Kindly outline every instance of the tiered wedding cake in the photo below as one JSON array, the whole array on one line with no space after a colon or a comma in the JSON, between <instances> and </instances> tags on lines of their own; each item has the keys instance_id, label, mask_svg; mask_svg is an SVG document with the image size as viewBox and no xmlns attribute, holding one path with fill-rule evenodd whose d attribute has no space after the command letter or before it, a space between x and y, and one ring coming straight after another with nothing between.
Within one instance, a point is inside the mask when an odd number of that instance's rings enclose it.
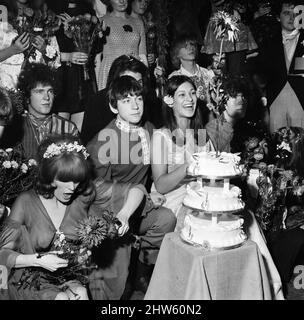
<instances>
[{"instance_id":1,"label":"tiered wedding cake","mask_svg":"<svg viewBox=\"0 0 304 320\"><path fill-rule=\"evenodd\" d=\"M239 165L240 158L234 154L224 153L218 155L214 152L204 152L193 156L196 161L190 166L188 174L199 177L197 182L190 183L187 187L187 193L184 199L184 205L193 209L192 212L186 215L181 235L184 240L195 244L206 245L212 248L225 248L232 247L242 244L246 239L246 235L242 229L243 219L233 214L242 211L245 205L241 198L241 190L237 187L230 184L230 178L235 177L241 174L242 170ZM203 183L207 180L209 182Z\"/></svg>"}]
</instances>

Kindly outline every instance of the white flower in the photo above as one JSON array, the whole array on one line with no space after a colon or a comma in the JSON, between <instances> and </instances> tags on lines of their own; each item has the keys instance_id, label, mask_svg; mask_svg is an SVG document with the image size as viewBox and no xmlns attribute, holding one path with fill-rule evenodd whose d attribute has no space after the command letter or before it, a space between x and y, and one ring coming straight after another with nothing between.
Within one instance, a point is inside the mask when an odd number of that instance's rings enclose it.
<instances>
[{"instance_id":1,"label":"white flower","mask_svg":"<svg viewBox=\"0 0 304 320\"><path fill-rule=\"evenodd\" d=\"M12 168L17 169L19 166L17 162L15 161L11 161L11 164Z\"/></svg>"},{"instance_id":2,"label":"white flower","mask_svg":"<svg viewBox=\"0 0 304 320\"><path fill-rule=\"evenodd\" d=\"M27 165L23 163L21 166L21 170L23 173L27 173L28 169L28 166Z\"/></svg>"},{"instance_id":3,"label":"white flower","mask_svg":"<svg viewBox=\"0 0 304 320\"><path fill-rule=\"evenodd\" d=\"M65 235L62 233L60 233L59 237L59 241L62 242L65 240Z\"/></svg>"},{"instance_id":4,"label":"white flower","mask_svg":"<svg viewBox=\"0 0 304 320\"><path fill-rule=\"evenodd\" d=\"M29 159L28 164L30 167L33 166L37 166L37 164L36 160L32 159Z\"/></svg>"},{"instance_id":5,"label":"white flower","mask_svg":"<svg viewBox=\"0 0 304 320\"><path fill-rule=\"evenodd\" d=\"M4 150L8 153L9 153L13 151L13 149L12 148L8 148Z\"/></svg>"},{"instance_id":6,"label":"white flower","mask_svg":"<svg viewBox=\"0 0 304 320\"><path fill-rule=\"evenodd\" d=\"M172 106L174 102L174 100L172 96L167 95L165 96L164 96L163 100L168 106Z\"/></svg>"},{"instance_id":7,"label":"white flower","mask_svg":"<svg viewBox=\"0 0 304 320\"><path fill-rule=\"evenodd\" d=\"M7 169L11 168L11 162L9 161L4 161L2 165L3 167Z\"/></svg>"},{"instance_id":8,"label":"white flower","mask_svg":"<svg viewBox=\"0 0 304 320\"><path fill-rule=\"evenodd\" d=\"M55 50L52 46L48 45L46 47L46 54L45 54L48 58L53 59L56 55L57 53L56 48Z\"/></svg>"},{"instance_id":9,"label":"white flower","mask_svg":"<svg viewBox=\"0 0 304 320\"><path fill-rule=\"evenodd\" d=\"M205 92L204 88L203 86L199 86L197 89L196 94L197 98L202 99L203 101L205 94L204 94Z\"/></svg>"},{"instance_id":10,"label":"white flower","mask_svg":"<svg viewBox=\"0 0 304 320\"><path fill-rule=\"evenodd\" d=\"M283 140L281 144L278 148L278 149L282 149L287 151L291 153L292 151L290 146L289 143L288 143L284 141Z\"/></svg>"}]
</instances>

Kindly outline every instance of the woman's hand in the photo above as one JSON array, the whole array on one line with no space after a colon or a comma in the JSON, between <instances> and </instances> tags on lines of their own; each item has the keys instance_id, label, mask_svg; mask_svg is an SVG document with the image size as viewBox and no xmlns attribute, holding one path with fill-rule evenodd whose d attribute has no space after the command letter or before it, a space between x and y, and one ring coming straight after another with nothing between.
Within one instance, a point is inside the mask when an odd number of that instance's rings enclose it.
<instances>
[{"instance_id":1,"label":"woman's hand","mask_svg":"<svg viewBox=\"0 0 304 320\"><path fill-rule=\"evenodd\" d=\"M13 50L14 54L18 54L24 52L29 47L30 43L30 37L28 33L24 32L18 37L16 39L12 44L11 46Z\"/></svg>"},{"instance_id":2,"label":"woman's hand","mask_svg":"<svg viewBox=\"0 0 304 320\"><path fill-rule=\"evenodd\" d=\"M72 52L70 55L70 62L74 64L81 65L83 65L87 63L88 59L88 55L86 53L80 52Z\"/></svg>"},{"instance_id":3,"label":"woman's hand","mask_svg":"<svg viewBox=\"0 0 304 320\"><path fill-rule=\"evenodd\" d=\"M38 36L35 37L33 43L32 43L34 47L38 50L43 54L45 53L46 49L46 45L45 41L42 37L38 35Z\"/></svg>"},{"instance_id":4,"label":"woman's hand","mask_svg":"<svg viewBox=\"0 0 304 320\"><path fill-rule=\"evenodd\" d=\"M161 194L156 191L154 191L150 193L150 197L153 203L156 208L160 206L164 203L165 203L166 199L166 197L165 196Z\"/></svg>"},{"instance_id":5,"label":"woman's hand","mask_svg":"<svg viewBox=\"0 0 304 320\"><path fill-rule=\"evenodd\" d=\"M46 254L39 258L39 256L37 253L36 257L36 261L38 265L39 266L52 272L53 272L60 268L63 268L68 266L68 260L63 259L59 257L55 254Z\"/></svg>"},{"instance_id":6,"label":"woman's hand","mask_svg":"<svg viewBox=\"0 0 304 320\"><path fill-rule=\"evenodd\" d=\"M59 15L56 16L59 18L60 23L66 26L69 21L73 19L72 18L69 14L65 13L63 13Z\"/></svg>"},{"instance_id":7,"label":"woman's hand","mask_svg":"<svg viewBox=\"0 0 304 320\"><path fill-rule=\"evenodd\" d=\"M129 216L121 211L117 214L116 218L121 222L121 226L118 229L118 234L119 236L123 236L129 229Z\"/></svg>"}]
</instances>

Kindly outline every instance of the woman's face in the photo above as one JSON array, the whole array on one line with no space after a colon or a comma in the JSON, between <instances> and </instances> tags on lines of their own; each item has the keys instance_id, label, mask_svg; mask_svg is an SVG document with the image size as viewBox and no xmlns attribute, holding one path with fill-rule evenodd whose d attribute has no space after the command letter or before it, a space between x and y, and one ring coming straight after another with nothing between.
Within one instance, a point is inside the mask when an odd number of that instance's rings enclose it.
<instances>
[{"instance_id":1,"label":"woman's face","mask_svg":"<svg viewBox=\"0 0 304 320\"><path fill-rule=\"evenodd\" d=\"M196 59L197 50L196 49L196 44L192 41L187 41L183 47L179 50L178 58L181 60L192 61Z\"/></svg>"},{"instance_id":2,"label":"woman's face","mask_svg":"<svg viewBox=\"0 0 304 320\"><path fill-rule=\"evenodd\" d=\"M197 104L197 100L196 91L192 84L188 82L184 82L184 83L180 85L177 89L174 94L174 97L173 110L176 118L191 118L194 116L196 109Z\"/></svg>"},{"instance_id":3,"label":"woman's face","mask_svg":"<svg viewBox=\"0 0 304 320\"><path fill-rule=\"evenodd\" d=\"M149 0L134 0L132 3L132 11L137 14L139 15L143 15L147 9L149 2Z\"/></svg>"},{"instance_id":4,"label":"woman's face","mask_svg":"<svg viewBox=\"0 0 304 320\"><path fill-rule=\"evenodd\" d=\"M110 0L110 3L113 9L113 11L120 12L125 12L127 10L128 4L128 0Z\"/></svg>"},{"instance_id":5,"label":"woman's face","mask_svg":"<svg viewBox=\"0 0 304 320\"><path fill-rule=\"evenodd\" d=\"M69 203L75 191L79 184L78 182L76 183L72 181L67 182L63 182L55 179L53 183L51 185L55 187L54 193L54 197L59 201L62 203Z\"/></svg>"}]
</instances>

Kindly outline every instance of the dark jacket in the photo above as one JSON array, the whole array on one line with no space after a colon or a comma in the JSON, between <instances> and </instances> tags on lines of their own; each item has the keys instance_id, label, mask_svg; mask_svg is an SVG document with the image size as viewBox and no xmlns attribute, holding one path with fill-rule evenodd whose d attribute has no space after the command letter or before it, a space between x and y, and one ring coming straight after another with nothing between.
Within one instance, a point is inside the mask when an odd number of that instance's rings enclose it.
<instances>
[{"instance_id":1,"label":"dark jacket","mask_svg":"<svg viewBox=\"0 0 304 320\"><path fill-rule=\"evenodd\" d=\"M294 69L296 57L302 57L304 54L304 46L302 43L304 39L304 32L300 30L300 34L296 48L289 70L286 69L285 55L281 31L278 35L268 42L268 45L261 50L259 59L260 63L260 73L266 81L266 88L268 103L269 107L271 105L284 87L288 81L296 94L302 106L304 105L304 78L301 76L295 76L295 71Z\"/></svg>"}]
</instances>

